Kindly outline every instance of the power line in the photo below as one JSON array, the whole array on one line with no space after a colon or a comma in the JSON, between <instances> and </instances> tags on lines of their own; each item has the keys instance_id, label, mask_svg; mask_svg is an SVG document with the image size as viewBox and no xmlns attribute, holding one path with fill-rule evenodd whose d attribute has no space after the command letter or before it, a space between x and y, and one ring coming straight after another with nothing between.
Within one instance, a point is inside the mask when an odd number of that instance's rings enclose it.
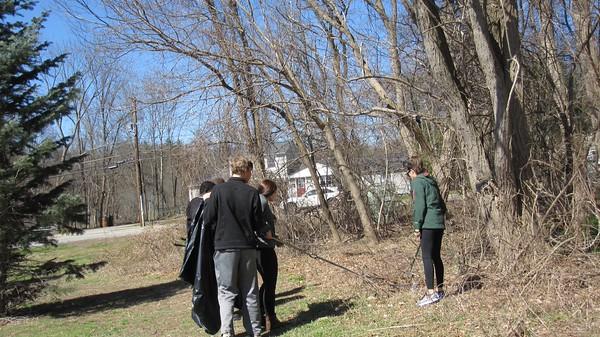
<instances>
[{"instance_id":1,"label":"power line","mask_svg":"<svg viewBox=\"0 0 600 337\"><path fill-rule=\"evenodd\" d=\"M49 178L59 178L78 174L95 171L94 169L99 169L104 168L109 170L113 170L117 168L117 167L112 168L98 165L98 166L85 167L82 171L81 169L75 170L71 170L67 172L52 176ZM164 157L174 157L178 158L179 157L183 158L189 155L186 153L181 153L179 154L170 154L166 156L161 156ZM127 165L134 162L134 158L130 158L122 162L116 162L119 166L123 165ZM140 158L140 162L162 158L159 156L154 156L152 157ZM144 153L155 152L153 151L148 151Z\"/></svg>"}]
</instances>

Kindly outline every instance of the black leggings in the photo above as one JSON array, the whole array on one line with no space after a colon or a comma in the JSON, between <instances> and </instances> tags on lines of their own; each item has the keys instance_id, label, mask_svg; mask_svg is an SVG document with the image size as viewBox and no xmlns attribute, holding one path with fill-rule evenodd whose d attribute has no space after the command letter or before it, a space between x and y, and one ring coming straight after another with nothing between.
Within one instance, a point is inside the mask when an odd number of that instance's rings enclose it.
<instances>
[{"instance_id":1,"label":"black leggings","mask_svg":"<svg viewBox=\"0 0 600 337\"><path fill-rule=\"evenodd\" d=\"M278 272L278 263L277 256L274 249L265 248L263 249L259 249L260 261L257 268L261 276L263 283L260 288L259 296L261 305L261 311L263 315L267 315L271 317L275 317L275 301L276 287Z\"/></svg>"},{"instance_id":2,"label":"black leggings","mask_svg":"<svg viewBox=\"0 0 600 337\"><path fill-rule=\"evenodd\" d=\"M435 269L436 285L439 287L443 286L444 278L444 268L440 253L443 234L445 230L441 229L437 230L423 229L421 233L421 242L422 256L424 268L426 285L428 289L434 289L434 281L433 277Z\"/></svg>"}]
</instances>

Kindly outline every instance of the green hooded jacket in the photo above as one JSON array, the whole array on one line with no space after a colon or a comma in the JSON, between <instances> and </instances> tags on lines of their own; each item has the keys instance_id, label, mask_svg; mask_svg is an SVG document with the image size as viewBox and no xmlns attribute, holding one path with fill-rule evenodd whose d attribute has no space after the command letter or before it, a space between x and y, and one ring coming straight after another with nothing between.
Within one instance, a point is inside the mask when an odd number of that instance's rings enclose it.
<instances>
[{"instance_id":1,"label":"green hooded jacket","mask_svg":"<svg viewBox=\"0 0 600 337\"><path fill-rule=\"evenodd\" d=\"M436 181L431 177L420 174L411 181L411 185L413 197L413 227L416 229L445 229L445 223L444 216L446 212L446 205L441 195Z\"/></svg>"}]
</instances>

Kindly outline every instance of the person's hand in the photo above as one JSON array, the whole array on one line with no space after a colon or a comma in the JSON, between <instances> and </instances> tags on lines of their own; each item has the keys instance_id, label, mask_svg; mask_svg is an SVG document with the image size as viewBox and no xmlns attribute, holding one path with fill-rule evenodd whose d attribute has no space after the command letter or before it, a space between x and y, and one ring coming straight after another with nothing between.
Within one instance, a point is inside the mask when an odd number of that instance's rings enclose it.
<instances>
[{"instance_id":1,"label":"person's hand","mask_svg":"<svg viewBox=\"0 0 600 337\"><path fill-rule=\"evenodd\" d=\"M272 240L273 238L271 231L270 230L266 232L264 238L268 240Z\"/></svg>"},{"instance_id":2,"label":"person's hand","mask_svg":"<svg viewBox=\"0 0 600 337\"><path fill-rule=\"evenodd\" d=\"M416 238L419 239L420 239L421 235L421 231L418 229L414 229L413 233Z\"/></svg>"}]
</instances>

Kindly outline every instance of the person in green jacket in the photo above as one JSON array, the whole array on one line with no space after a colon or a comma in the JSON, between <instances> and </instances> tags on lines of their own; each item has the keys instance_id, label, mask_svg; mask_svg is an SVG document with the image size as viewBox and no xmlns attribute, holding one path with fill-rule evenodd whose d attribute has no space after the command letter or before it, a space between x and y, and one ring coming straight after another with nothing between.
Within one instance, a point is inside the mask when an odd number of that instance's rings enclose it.
<instances>
[{"instance_id":1,"label":"person in green jacket","mask_svg":"<svg viewBox=\"0 0 600 337\"><path fill-rule=\"evenodd\" d=\"M411 185L413 200L413 226L415 235L420 238L422 255L427 291L425 295L417 302L417 306L426 306L440 301L444 296L443 284L444 282L444 266L440 255L442 239L445 227L445 221L446 205L440 193L437 183L429 174L424 167L423 162L419 157L413 156L408 163L407 174L411 179ZM436 287L434 289L434 272L435 274L435 283Z\"/></svg>"}]
</instances>

